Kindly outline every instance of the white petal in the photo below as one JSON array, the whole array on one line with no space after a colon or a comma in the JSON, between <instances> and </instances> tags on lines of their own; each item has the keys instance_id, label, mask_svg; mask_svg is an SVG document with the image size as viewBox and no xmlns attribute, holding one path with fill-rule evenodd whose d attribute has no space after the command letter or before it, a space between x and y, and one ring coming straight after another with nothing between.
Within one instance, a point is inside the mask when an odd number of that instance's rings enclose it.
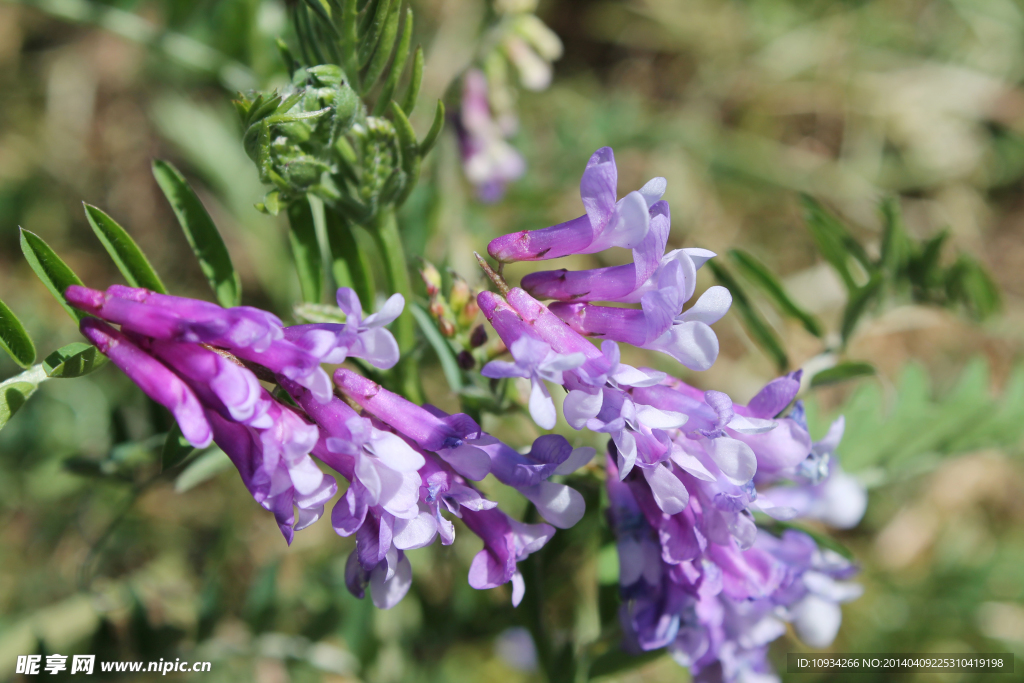
<instances>
[{"instance_id":1,"label":"white petal","mask_svg":"<svg viewBox=\"0 0 1024 683\"><path fill-rule=\"evenodd\" d=\"M573 449L568 458L557 467L554 472L555 475L567 475L572 473L589 463L596 454L596 449L589 447L581 447Z\"/></svg>"},{"instance_id":2,"label":"white petal","mask_svg":"<svg viewBox=\"0 0 1024 683\"><path fill-rule=\"evenodd\" d=\"M390 579L386 579L387 573L383 563L374 568L371 574L370 581L371 595L374 605L380 609L389 609L395 606L405 596L412 584L412 574L411 565L406 557L402 556L399 560L393 574Z\"/></svg>"},{"instance_id":3,"label":"white petal","mask_svg":"<svg viewBox=\"0 0 1024 683\"><path fill-rule=\"evenodd\" d=\"M542 380L538 379L534 379L531 384L531 390L529 400L529 411L532 418L541 428L550 430L555 426L557 418L557 413L553 401Z\"/></svg>"},{"instance_id":4,"label":"white petal","mask_svg":"<svg viewBox=\"0 0 1024 683\"><path fill-rule=\"evenodd\" d=\"M534 504L543 518L555 527L565 529L573 527L582 518L585 512L585 503L583 497L575 490L565 485L544 481L537 485L520 489L520 493Z\"/></svg>"},{"instance_id":5,"label":"white petal","mask_svg":"<svg viewBox=\"0 0 1024 683\"><path fill-rule=\"evenodd\" d=\"M670 455L671 460L682 469L697 478L706 481L716 481L717 477L707 469L703 463L695 456L682 450L681 448L674 447Z\"/></svg>"},{"instance_id":6,"label":"white petal","mask_svg":"<svg viewBox=\"0 0 1024 683\"><path fill-rule=\"evenodd\" d=\"M615 209L606 226L590 245L579 253L597 253L611 247L619 247L632 249L640 244L649 231L650 219L645 198L638 192L634 191L628 194L616 204Z\"/></svg>"},{"instance_id":7,"label":"white petal","mask_svg":"<svg viewBox=\"0 0 1024 683\"><path fill-rule=\"evenodd\" d=\"M824 482L822 495L812 505L807 515L820 520L830 526L841 529L852 528L858 524L865 513L868 499L866 488L856 479L836 467L831 476Z\"/></svg>"},{"instance_id":8,"label":"white petal","mask_svg":"<svg viewBox=\"0 0 1024 683\"><path fill-rule=\"evenodd\" d=\"M652 468L643 468L642 471L650 487L656 502L663 512L670 515L677 514L686 508L689 498L689 494L682 482L665 466L659 465Z\"/></svg>"},{"instance_id":9,"label":"white petal","mask_svg":"<svg viewBox=\"0 0 1024 683\"><path fill-rule=\"evenodd\" d=\"M667 188L667 180L663 177L655 177L650 180L638 191L644 198L647 204L648 208L661 199Z\"/></svg>"},{"instance_id":10,"label":"white petal","mask_svg":"<svg viewBox=\"0 0 1024 683\"><path fill-rule=\"evenodd\" d=\"M737 482L744 483L750 480L756 472L757 462L753 450L746 444L738 440L725 437L721 437L707 441L706 446L710 456L726 476Z\"/></svg>"},{"instance_id":11,"label":"white petal","mask_svg":"<svg viewBox=\"0 0 1024 683\"><path fill-rule=\"evenodd\" d=\"M653 386L664 380L667 375L662 372L641 370L625 364L617 364L610 377L619 385L639 388Z\"/></svg>"},{"instance_id":12,"label":"white petal","mask_svg":"<svg viewBox=\"0 0 1024 683\"><path fill-rule=\"evenodd\" d=\"M637 449L635 439L632 434L625 430L621 430L614 433L612 436L618 452L618 465L620 472L620 480L625 478L632 469L635 463L637 455Z\"/></svg>"},{"instance_id":13,"label":"white petal","mask_svg":"<svg viewBox=\"0 0 1024 683\"><path fill-rule=\"evenodd\" d=\"M670 411L665 411L646 404L636 404L636 419L642 424L651 429L672 429L679 428L687 422L688 416L682 413Z\"/></svg>"},{"instance_id":14,"label":"white petal","mask_svg":"<svg viewBox=\"0 0 1024 683\"><path fill-rule=\"evenodd\" d=\"M394 525L393 537L392 542L396 548L404 550L424 547L432 543L438 531L437 522L432 514L428 512L422 512L417 516L411 519L397 519Z\"/></svg>"},{"instance_id":15,"label":"white petal","mask_svg":"<svg viewBox=\"0 0 1024 683\"><path fill-rule=\"evenodd\" d=\"M838 632L842 617L841 609L838 605L813 594L809 594L798 603L793 609L793 623L797 634L804 643L811 647L818 648L825 648L831 644Z\"/></svg>"},{"instance_id":16,"label":"white petal","mask_svg":"<svg viewBox=\"0 0 1024 683\"><path fill-rule=\"evenodd\" d=\"M776 427L777 423L772 420L742 416L735 414L726 427L743 434L760 434L770 431Z\"/></svg>"},{"instance_id":17,"label":"white petal","mask_svg":"<svg viewBox=\"0 0 1024 683\"><path fill-rule=\"evenodd\" d=\"M525 582L521 573L517 570L511 578L512 590L512 601L513 607L517 607L523 599L525 592Z\"/></svg>"},{"instance_id":18,"label":"white petal","mask_svg":"<svg viewBox=\"0 0 1024 683\"><path fill-rule=\"evenodd\" d=\"M384 326L394 321L403 311L405 302L402 294L395 293L387 300L382 308L378 312L371 315L362 320L361 328L371 328Z\"/></svg>"},{"instance_id":19,"label":"white petal","mask_svg":"<svg viewBox=\"0 0 1024 683\"><path fill-rule=\"evenodd\" d=\"M382 487L377 468L374 463L372 458L366 456L356 457L355 472L356 476L366 489L368 494L367 503L370 505L375 505L379 502Z\"/></svg>"},{"instance_id":20,"label":"white petal","mask_svg":"<svg viewBox=\"0 0 1024 683\"><path fill-rule=\"evenodd\" d=\"M680 319L684 321L696 321L710 325L715 323L727 313L732 303L732 296L727 288L715 285L711 287L702 294L694 305L682 313Z\"/></svg>"},{"instance_id":21,"label":"white petal","mask_svg":"<svg viewBox=\"0 0 1024 683\"><path fill-rule=\"evenodd\" d=\"M389 468L398 472L412 472L420 469L425 463L424 457L412 448L409 444L396 434L374 428L370 438L370 448L376 458Z\"/></svg>"},{"instance_id":22,"label":"white petal","mask_svg":"<svg viewBox=\"0 0 1024 683\"><path fill-rule=\"evenodd\" d=\"M563 413L567 421L573 428L578 430L583 428L588 420L594 417L600 412L603 402L603 391L591 394L581 390L571 390L563 401Z\"/></svg>"},{"instance_id":23,"label":"white petal","mask_svg":"<svg viewBox=\"0 0 1024 683\"><path fill-rule=\"evenodd\" d=\"M644 346L649 349L660 351L669 355L690 369L700 371L709 369L717 358L719 347L717 337L712 329L706 324L694 321L677 323L667 332L650 344Z\"/></svg>"},{"instance_id":24,"label":"white petal","mask_svg":"<svg viewBox=\"0 0 1024 683\"><path fill-rule=\"evenodd\" d=\"M700 248L684 248L683 250L691 259L697 269L698 269L709 260L717 255L715 252Z\"/></svg>"}]
</instances>

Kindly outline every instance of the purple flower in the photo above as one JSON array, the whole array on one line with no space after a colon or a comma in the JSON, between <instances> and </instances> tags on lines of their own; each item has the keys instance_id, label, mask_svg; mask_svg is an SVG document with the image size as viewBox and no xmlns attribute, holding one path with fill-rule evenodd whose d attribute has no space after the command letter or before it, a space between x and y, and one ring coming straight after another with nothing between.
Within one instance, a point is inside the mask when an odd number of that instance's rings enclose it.
<instances>
[{"instance_id":1,"label":"purple flower","mask_svg":"<svg viewBox=\"0 0 1024 683\"><path fill-rule=\"evenodd\" d=\"M397 363L400 355L398 345L392 333L383 327L394 321L401 313L404 307L404 299L401 294L393 294L378 312L363 319L361 303L353 289L340 287L337 292L337 306L347 314L345 324L323 323L290 326L284 329L285 339L305 349L323 363L342 364L349 356L360 358L381 369L389 369Z\"/></svg>"},{"instance_id":2,"label":"purple flower","mask_svg":"<svg viewBox=\"0 0 1024 683\"><path fill-rule=\"evenodd\" d=\"M606 147L596 151L589 160L581 181L580 191L586 213L576 219L544 229L508 234L493 240L488 246L488 253L499 262L551 259L574 254L591 254L612 247L635 248L641 245L648 233L650 225L649 207L661 197L665 188L665 179L655 178L639 191L631 192L617 202L617 171L612 150Z\"/></svg>"},{"instance_id":3,"label":"purple flower","mask_svg":"<svg viewBox=\"0 0 1024 683\"><path fill-rule=\"evenodd\" d=\"M213 410L206 411L217 445L229 456L256 502L273 513L286 540L290 545L295 531L305 528L320 518L324 505L338 490L334 478L324 475L309 456L317 437L317 427L306 423L290 409L275 403L274 427L269 430L258 430L227 420ZM293 508L298 508L297 518Z\"/></svg>"},{"instance_id":4,"label":"purple flower","mask_svg":"<svg viewBox=\"0 0 1024 683\"><path fill-rule=\"evenodd\" d=\"M330 379L319 365L319 359L302 348L284 339L280 320L268 313L251 307L238 307L227 309L205 302L157 294L146 290L113 285L105 293L73 285L66 292L67 299L73 306L121 326L123 330L154 339L191 343L203 343L228 350L236 357L258 364L309 388L320 402L329 402L332 392Z\"/></svg>"},{"instance_id":5,"label":"purple flower","mask_svg":"<svg viewBox=\"0 0 1024 683\"><path fill-rule=\"evenodd\" d=\"M213 437L210 425L205 417L203 408L193 391L172 371L128 340L125 335L95 318L84 318L80 324L81 333L117 366L151 398L171 411L177 421L183 435L194 447L203 448L209 445Z\"/></svg>"},{"instance_id":6,"label":"purple flower","mask_svg":"<svg viewBox=\"0 0 1024 683\"><path fill-rule=\"evenodd\" d=\"M488 99L488 83L485 75L476 68L465 73L460 113L454 120L458 137L464 173L469 181L476 186L481 201L492 202L499 200L504 193L506 185L522 176L526 168L524 159L505 139L505 133L494 119Z\"/></svg>"},{"instance_id":7,"label":"purple flower","mask_svg":"<svg viewBox=\"0 0 1024 683\"><path fill-rule=\"evenodd\" d=\"M555 302L550 305L550 310L579 334L600 337L666 353L690 369L707 370L717 358L719 348L717 338L710 326L725 314L731 304L731 296L725 287L715 286L708 289L689 310L682 311L683 304L692 293L683 277L684 270L679 260L673 260L658 275L658 289L646 292L641 298L641 309L600 306L591 304Z\"/></svg>"},{"instance_id":8,"label":"purple flower","mask_svg":"<svg viewBox=\"0 0 1024 683\"><path fill-rule=\"evenodd\" d=\"M485 546L474 558L469 569L469 585L477 589L489 589L512 581L512 604L517 607L525 593L525 582L516 564L540 549L555 533L555 529L546 524L525 524L514 520L498 509L494 509L474 511L467 509L463 510L463 521L469 529L483 540Z\"/></svg>"},{"instance_id":9,"label":"purple flower","mask_svg":"<svg viewBox=\"0 0 1024 683\"><path fill-rule=\"evenodd\" d=\"M493 509L497 504L484 498L480 493L456 473L444 462L428 454L424 467L420 472L424 491L423 498L428 508L434 516L443 545L453 544L455 531L453 523L443 516L442 512L446 511L456 517L462 518L462 508L474 511Z\"/></svg>"},{"instance_id":10,"label":"purple flower","mask_svg":"<svg viewBox=\"0 0 1024 683\"><path fill-rule=\"evenodd\" d=\"M538 425L545 429L552 429L555 425L557 415L553 401L543 381L551 382L559 385L563 384L563 372L577 368L585 362L583 353L561 354L555 352L546 342L524 335L508 346L515 362L491 361L480 370L483 376L491 378L524 377L531 381L529 408L531 416Z\"/></svg>"},{"instance_id":11,"label":"purple flower","mask_svg":"<svg viewBox=\"0 0 1024 683\"><path fill-rule=\"evenodd\" d=\"M439 417L373 382L349 370L340 368L335 371L334 378L338 388L369 413L414 442L424 450L435 452L461 475L472 480L482 480L490 470L490 457L472 442L483 434L475 421L463 414Z\"/></svg>"}]
</instances>

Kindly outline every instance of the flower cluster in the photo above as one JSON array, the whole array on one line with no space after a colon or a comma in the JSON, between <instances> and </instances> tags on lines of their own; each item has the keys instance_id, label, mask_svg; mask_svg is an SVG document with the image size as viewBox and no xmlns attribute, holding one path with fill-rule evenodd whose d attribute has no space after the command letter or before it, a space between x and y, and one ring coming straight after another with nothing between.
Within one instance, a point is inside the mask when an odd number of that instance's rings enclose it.
<instances>
[{"instance_id":1,"label":"flower cluster","mask_svg":"<svg viewBox=\"0 0 1024 683\"><path fill-rule=\"evenodd\" d=\"M786 620L809 645L823 647L835 637L841 616L838 604L859 595L859 586L844 582L856 569L843 557L819 547L811 536L778 523L802 516L845 528L858 523L867 501L862 487L838 468L831 457L844 431L841 417L820 442L812 443L799 401L800 371L773 380L744 407L719 391L702 391L664 373L621 363L618 342L666 353L691 370L707 370L717 358L718 340L710 326L727 312L732 298L724 287L711 287L684 311L696 288L696 272L714 253L701 249L666 250L671 220L661 177L619 199L613 151L605 147L592 155L580 183L585 215L554 227L505 235L489 243L488 253L500 262L531 261L594 253L615 247L633 250L632 264L586 271L557 270L531 273L502 297L486 291L479 296L480 308L512 354L513 362L493 361L481 370L486 377L527 377L532 383L528 409L539 426L552 428L558 415L545 382L561 385L566 391L563 414L570 427L608 435L609 518L619 543L621 618L628 646L639 651L666 647L701 680L774 680L765 660L766 644L783 634ZM594 302L640 304L640 308L600 305ZM584 336L601 339L600 349Z\"/></svg>"},{"instance_id":2,"label":"flower cluster","mask_svg":"<svg viewBox=\"0 0 1024 683\"><path fill-rule=\"evenodd\" d=\"M428 405L421 407L344 368L336 369L332 381L320 364L339 364L353 356L384 370L396 365L399 353L394 337L384 327L399 315L404 305L401 295L393 295L378 313L363 318L361 304L350 288L338 290L338 306L346 315L346 322L285 326L274 315L249 307L223 308L209 303L115 285L104 292L73 285L65 295L70 304L93 315L82 319L80 331L133 380L147 395L173 412L183 436L196 448L215 442L231 459L257 503L273 513L286 540L321 517L326 504L339 490L334 476L323 474L318 460L350 483L332 510L331 523L338 534L357 538L345 569L350 592L362 598L368 585L375 605L389 609L407 594L413 573L404 551L431 544L439 535L443 544L453 543L455 528L448 516L459 517L485 544L470 568L469 583L480 590L512 582L513 603L519 604L525 587L516 563L544 545L557 528L573 526L584 514L584 499L573 489L547 480L551 475L568 473L592 459L593 449L573 449L561 435L541 436L527 453L520 453L488 434L466 414L449 415ZM472 485L490 473L531 500L548 523L524 524L507 516ZM363 411L358 413L336 393L335 386ZM279 385L272 394L260 380Z\"/></svg>"}]
</instances>

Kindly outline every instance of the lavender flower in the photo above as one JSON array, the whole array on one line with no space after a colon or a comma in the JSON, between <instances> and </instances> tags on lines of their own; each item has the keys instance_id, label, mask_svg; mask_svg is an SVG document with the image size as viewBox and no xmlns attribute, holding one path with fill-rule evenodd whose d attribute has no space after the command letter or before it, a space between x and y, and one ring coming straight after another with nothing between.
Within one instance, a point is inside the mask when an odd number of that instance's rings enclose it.
<instances>
[{"instance_id":1,"label":"lavender flower","mask_svg":"<svg viewBox=\"0 0 1024 683\"><path fill-rule=\"evenodd\" d=\"M383 327L394 321L401 313L404 307L404 297L400 294L391 295L379 312L362 318L362 305L353 289L344 287L338 289L336 296L338 307L347 314L345 324L323 323L290 326L284 330L284 338L307 350L322 363L340 364L350 356L360 358L383 370L389 369L397 363L400 355L398 345L392 333Z\"/></svg>"},{"instance_id":2,"label":"lavender flower","mask_svg":"<svg viewBox=\"0 0 1024 683\"><path fill-rule=\"evenodd\" d=\"M505 139L505 132L494 119L488 99L488 84L486 76L480 70L472 69L464 76L460 115L455 120L464 171L467 178L476 188L481 201L495 202L503 196L506 185L522 176L526 167L522 157Z\"/></svg>"},{"instance_id":3,"label":"lavender flower","mask_svg":"<svg viewBox=\"0 0 1024 683\"><path fill-rule=\"evenodd\" d=\"M665 187L664 178L654 178L639 191L631 192L617 202L617 170L611 148L605 147L596 151L589 160L581 181L580 192L586 214L576 219L544 229L508 234L493 240L488 246L488 253L499 262L551 259L574 254L590 254L612 247L635 248L641 245L648 233L650 226L649 207L662 197Z\"/></svg>"},{"instance_id":4,"label":"lavender flower","mask_svg":"<svg viewBox=\"0 0 1024 683\"><path fill-rule=\"evenodd\" d=\"M541 548L554 535L555 529L546 524L525 524L514 520L498 509L472 511L467 509L463 513L463 523L484 541L484 547L474 558L469 569L469 584L476 589L493 588L508 582L512 583L512 606L519 606L525 591L525 581L516 564Z\"/></svg>"}]
</instances>

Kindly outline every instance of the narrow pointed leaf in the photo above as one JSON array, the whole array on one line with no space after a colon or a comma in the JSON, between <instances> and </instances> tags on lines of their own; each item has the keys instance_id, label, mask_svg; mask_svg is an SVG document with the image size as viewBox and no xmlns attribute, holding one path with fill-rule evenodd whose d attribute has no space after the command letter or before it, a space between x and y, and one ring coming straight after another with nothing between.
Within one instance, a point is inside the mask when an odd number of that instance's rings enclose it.
<instances>
[{"instance_id":1,"label":"narrow pointed leaf","mask_svg":"<svg viewBox=\"0 0 1024 683\"><path fill-rule=\"evenodd\" d=\"M725 268L711 260L706 263L720 284L728 289L733 299L732 309L738 313L745 328L750 336L775 363L780 372L788 368L789 363L787 355L780 340L770 326L754 308L746 294L739 284Z\"/></svg>"},{"instance_id":2,"label":"narrow pointed leaf","mask_svg":"<svg viewBox=\"0 0 1024 683\"><path fill-rule=\"evenodd\" d=\"M405 66L408 56L412 37L413 25L413 13L411 8L407 8L401 36L387 77L372 111L377 116L381 115L390 104Z\"/></svg>"},{"instance_id":3,"label":"narrow pointed leaf","mask_svg":"<svg viewBox=\"0 0 1024 683\"><path fill-rule=\"evenodd\" d=\"M41 383L47 379L41 365L35 365L18 375L0 383L0 430L4 427L15 413L25 404Z\"/></svg>"},{"instance_id":4,"label":"narrow pointed leaf","mask_svg":"<svg viewBox=\"0 0 1024 683\"><path fill-rule=\"evenodd\" d=\"M50 378L74 378L88 374L101 367L107 362L107 358L93 345L82 342L74 342L58 349L45 358L42 365L46 376Z\"/></svg>"},{"instance_id":5,"label":"narrow pointed leaf","mask_svg":"<svg viewBox=\"0 0 1024 683\"><path fill-rule=\"evenodd\" d=\"M171 205L194 252L220 304L225 307L238 306L241 300L241 281L233 266L227 249L212 219L200 200L181 174L172 164L156 159L153 163L154 176Z\"/></svg>"},{"instance_id":6,"label":"narrow pointed leaf","mask_svg":"<svg viewBox=\"0 0 1024 683\"><path fill-rule=\"evenodd\" d=\"M161 457L161 470L165 472L181 464L195 449L183 436L179 426L175 423L167 435L162 448Z\"/></svg>"},{"instance_id":7,"label":"narrow pointed leaf","mask_svg":"<svg viewBox=\"0 0 1024 683\"><path fill-rule=\"evenodd\" d=\"M445 108L442 101L438 100L433 122L426 136L420 145L420 156L425 157L433 147L443 127L445 114Z\"/></svg>"},{"instance_id":8,"label":"narrow pointed leaf","mask_svg":"<svg viewBox=\"0 0 1024 683\"><path fill-rule=\"evenodd\" d=\"M824 335L824 328L817 318L797 305L789 296L782 284L769 269L752 255L739 249L732 249L729 253L737 267L744 276L764 293L782 313L799 321L809 333L820 338Z\"/></svg>"},{"instance_id":9,"label":"narrow pointed leaf","mask_svg":"<svg viewBox=\"0 0 1024 683\"><path fill-rule=\"evenodd\" d=\"M167 293L166 288L142 251L126 231L106 213L94 206L85 204L85 212L91 227L118 268L131 286L145 288L163 294Z\"/></svg>"},{"instance_id":10,"label":"narrow pointed leaf","mask_svg":"<svg viewBox=\"0 0 1024 683\"><path fill-rule=\"evenodd\" d=\"M455 354L446 340L440 333L430 315L417 304L413 303L410 308L412 314L431 347L433 348L441 364L444 375L452 392L459 392L463 387L461 372Z\"/></svg>"},{"instance_id":11,"label":"narrow pointed leaf","mask_svg":"<svg viewBox=\"0 0 1024 683\"><path fill-rule=\"evenodd\" d=\"M342 0L344 3L341 15L340 42L340 47L342 55L342 66L351 85L358 90L358 60L357 53L358 35L357 31L358 19L358 0Z\"/></svg>"},{"instance_id":12,"label":"narrow pointed leaf","mask_svg":"<svg viewBox=\"0 0 1024 683\"><path fill-rule=\"evenodd\" d=\"M402 0L377 0L372 17L362 34L358 51L358 65L360 69L366 67L374 53L387 21L392 3L400 3Z\"/></svg>"},{"instance_id":13,"label":"narrow pointed leaf","mask_svg":"<svg viewBox=\"0 0 1024 683\"><path fill-rule=\"evenodd\" d=\"M889 280L893 281L902 276L905 270L910 251L910 246L900 210L898 199L890 197L882 202L881 208L883 220L883 233L879 265Z\"/></svg>"},{"instance_id":14,"label":"narrow pointed leaf","mask_svg":"<svg viewBox=\"0 0 1024 683\"><path fill-rule=\"evenodd\" d=\"M287 209L290 228L289 238L300 284L303 300L312 303L320 303L323 293L323 271L322 258L317 238L312 210L308 199L302 197L289 203Z\"/></svg>"},{"instance_id":15,"label":"narrow pointed leaf","mask_svg":"<svg viewBox=\"0 0 1024 683\"><path fill-rule=\"evenodd\" d=\"M24 255L30 266L46 287L72 317L77 320L84 318L87 314L74 308L67 303L64 293L69 286L84 284L77 276L41 238L33 233L22 228L20 238L21 247Z\"/></svg>"},{"instance_id":16,"label":"narrow pointed leaf","mask_svg":"<svg viewBox=\"0 0 1024 683\"><path fill-rule=\"evenodd\" d=\"M20 367L27 368L34 363L36 356L36 350L30 336L21 322L13 312L4 302L0 299L0 348L3 348Z\"/></svg>"},{"instance_id":17,"label":"narrow pointed leaf","mask_svg":"<svg viewBox=\"0 0 1024 683\"><path fill-rule=\"evenodd\" d=\"M399 141L402 169L405 174L405 187L396 200L396 204L400 206L408 197L418 180L421 164L421 156L414 129L400 106L396 102L392 101L390 109Z\"/></svg>"},{"instance_id":18,"label":"narrow pointed leaf","mask_svg":"<svg viewBox=\"0 0 1024 683\"><path fill-rule=\"evenodd\" d=\"M841 337L844 345L848 341L861 317L867 310L870 304L876 300L881 291L883 279L880 273L876 273L867 284L854 290L849 297L843 316L841 327Z\"/></svg>"},{"instance_id":19,"label":"narrow pointed leaf","mask_svg":"<svg viewBox=\"0 0 1024 683\"><path fill-rule=\"evenodd\" d=\"M393 0L390 10L373 56L364 74L361 86L364 95L372 88L383 73L390 59L398 33L398 28L401 15L401 0Z\"/></svg>"},{"instance_id":20,"label":"narrow pointed leaf","mask_svg":"<svg viewBox=\"0 0 1024 683\"><path fill-rule=\"evenodd\" d=\"M874 266L870 261L860 244L852 237L844 225L813 198L805 195L803 200L807 225L823 256L837 271L850 292L857 289L858 285L850 269L848 260L852 255L870 273Z\"/></svg>"},{"instance_id":21,"label":"narrow pointed leaf","mask_svg":"<svg viewBox=\"0 0 1024 683\"><path fill-rule=\"evenodd\" d=\"M840 363L830 368L820 371L814 375L809 386L815 387L842 382L859 377L870 376L876 374L875 368L870 363L855 361Z\"/></svg>"},{"instance_id":22,"label":"narrow pointed leaf","mask_svg":"<svg viewBox=\"0 0 1024 683\"><path fill-rule=\"evenodd\" d=\"M422 46L417 46L414 56L412 66L410 80L405 97L402 103L402 108L407 115L411 115L416 105L422 80L424 61L424 52Z\"/></svg>"}]
</instances>

